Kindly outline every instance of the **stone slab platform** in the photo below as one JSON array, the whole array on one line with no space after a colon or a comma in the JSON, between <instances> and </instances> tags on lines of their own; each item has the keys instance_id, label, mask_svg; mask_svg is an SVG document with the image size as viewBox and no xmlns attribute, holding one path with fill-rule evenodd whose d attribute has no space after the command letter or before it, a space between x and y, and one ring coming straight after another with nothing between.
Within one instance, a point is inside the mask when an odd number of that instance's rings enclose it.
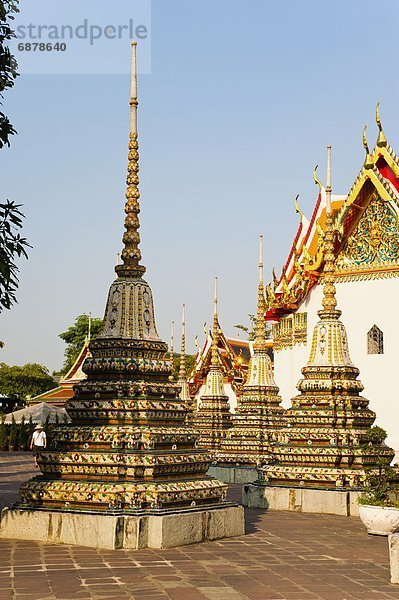
<instances>
[{"instance_id":1,"label":"stone slab platform","mask_svg":"<svg viewBox=\"0 0 399 600\"><path fill-rule=\"evenodd\" d=\"M159 515L123 515L85 514L38 510L2 509L0 525L0 538L37 541L61 544L79 545L93 548L114 549L170 548L204 541L244 535L244 509L240 506L231 505L226 507L189 511L183 511Z\"/></svg>"},{"instance_id":2,"label":"stone slab platform","mask_svg":"<svg viewBox=\"0 0 399 600\"><path fill-rule=\"evenodd\" d=\"M324 490L287 487L269 486L258 484L243 485L243 494L242 499L244 506L251 508L264 508L272 510L279 510L309 513L326 514L346 516L359 516L357 500L362 492L338 490Z\"/></svg>"},{"instance_id":3,"label":"stone slab platform","mask_svg":"<svg viewBox=\"0 0 399 600\"><path fill-rule=\"evenodd\" d=\"M242 484L254 482L258 477L258 472L256 467L235 466L228 466L214 465L209 468L207 474L210 476L215 478L220 481L227 483L233 483Z\"/></svg>"},{"instance_id":4,"label":"stone slab platform","mask_svg":"<svg viewBox=\"0 0 399 600\"><path fill-rule=\"evenodd\" d=\"M399 534L397 533L388 536L389 546L390 567L391 577L391 583L399 584Z\"/></svg>"}]
</instances>

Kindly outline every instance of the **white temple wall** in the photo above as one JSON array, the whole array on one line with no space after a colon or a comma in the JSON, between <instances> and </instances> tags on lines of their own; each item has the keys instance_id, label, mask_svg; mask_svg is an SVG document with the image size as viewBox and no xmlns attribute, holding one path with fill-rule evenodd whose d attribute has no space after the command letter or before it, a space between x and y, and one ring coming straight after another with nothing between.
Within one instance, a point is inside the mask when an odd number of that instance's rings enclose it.
<instances>
[{"instance_id":1,"label":"white temple wall","mask_svg":"<svg viewBox=\"0 0 399 600\"><path fill-rule=\"evenodd\" d=\"M338 308L342 311L342 320L347 330L350 354L352 361L360 370L360 379L365 387L363 394L370 402L370 408L377 414L376 423L388 432L387 443L396 450L396 460L399 460L399 318L397 311L399 303L399 278L391 278L351 282L336 283ZM301 376L301 369L307 362L310 349L310 344L313 328L318 319L317 312L321 307L322 293L322 285L314 287L299 308L297 312L307 312L307 345L298 345L275 352L274 365L275 378L285 407L290 406L292 397L298 393L296 386ZM367 354L367 333L375 323L383 332L384 354Z\"/></svg>"}]
</instances>

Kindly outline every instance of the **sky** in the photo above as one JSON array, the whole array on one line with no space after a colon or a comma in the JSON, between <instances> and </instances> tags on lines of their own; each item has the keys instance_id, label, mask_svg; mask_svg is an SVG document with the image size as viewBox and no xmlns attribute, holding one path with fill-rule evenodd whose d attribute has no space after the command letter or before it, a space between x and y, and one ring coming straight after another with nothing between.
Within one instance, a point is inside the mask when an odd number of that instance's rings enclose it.
<instances>
[{"instance_id":1,"label":"sky","mask_svg":"<svg viewBox=\"0 0 399 600\"><path fill-rule=\"evenodd\" d=\"M131 15L147 24L148 36L138 44L138 60L141 67L138 84L142 255L154 296L157 325L162 338L169 341L171 320L180 321L181 304L185 302L188 350L195 351L194 336L204 339L203 324L212 322L213 277L219 276L219 319L225 334L238 337L237 323L248 323L248 314L255 311L257 292L258 237L264 235L266 280L274 265L278 273L287 255L298 224L293 202L297 193L302 210L309 218L317 197L312 171L318 162L320 179L325 179L326 144L333 144L333 193L347 194L363 163L362 130L366 122L371 147L377 136L374 114L376 102L380 100L380 114L389 143L399 152L399 81L395 74L398 45L399 3L395 0L284 1L256 0L148 0L118 2L65 0L43 0L48 22L80 21L122 23ZM1 197L24 204L24 234L32 245L28 261L21 260L18 304L0 314L0 338L6 342L0 360L13 365L39 361L53 371L61 367L65 345L57 336L72 324L76 316L87 311L102 317L122 234L129 120L129 77L130 45L128 39L99 41L98 45L68 42L73 59L70 64L50 65L23 51L18 56L22 74L4 98L4 108L19 133L0 154ZM27 23L40 0L21 0L21 19Z\"/></svg>"}]
</instances>

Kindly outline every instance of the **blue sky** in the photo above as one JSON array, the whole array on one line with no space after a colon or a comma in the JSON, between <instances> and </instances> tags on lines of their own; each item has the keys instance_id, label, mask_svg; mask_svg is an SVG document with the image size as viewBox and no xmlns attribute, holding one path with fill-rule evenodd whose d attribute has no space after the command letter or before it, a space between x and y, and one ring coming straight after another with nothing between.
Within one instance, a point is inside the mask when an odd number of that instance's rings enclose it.
<instances>
[{"instance_id":1,"label":"blue sky","mask_svg":"<svg viewBox=\"0 0 399 600\"><path fill-rule=\"evenodd\" d=\"M247 321L256 304L258 235L264 233L267 275L274 264L278 270L286 256L298 222L293 200L299 192L301 209L309 216L317 196L311 173L316 162L324 174L326 145L333 145L333 192L346 194L363 162L362 129L366 122L371 146L377 137L373 111L378 100L385 131L391 145L399 151L399 84L395 72L398 49L398 3L393 0L378 3L358 0L272 2L268 0L152 0L150 42L142 50L147 65L151 56L150 72L139 77L139 114L142 245L143 259L154 294L158 328L164 340L169 337L171 319L179 321L181 303L186 302L189 350L194 350L193 339L205 322L211 323L213 276L219 275L220 323L227 334L237 334L233 324ZM13 365L35 360L53 369L61 367L64 345L58 337L82 311L102 316L116 258L121 245L129 117L129 43L126 39L125 67L121 69L120 51L115 53L116 71L127 75L23 75L6 95L4 107L19 132L10 149L1 151L0 166L2 196L23 203L26 216L25 234L33 245L28 262L21 262L19 304L1 314L0 337L7 342L0 359ZM97 15L92 7L73 1L73 9L94 20ZM124 18L122 5L106 4L113 20ZM58 3L52 2L50 18L56 19ZM32 0L21 1L21 10L30 9ZM106 46L99 48L99 62Z\"/></svg>"}]
</instances>

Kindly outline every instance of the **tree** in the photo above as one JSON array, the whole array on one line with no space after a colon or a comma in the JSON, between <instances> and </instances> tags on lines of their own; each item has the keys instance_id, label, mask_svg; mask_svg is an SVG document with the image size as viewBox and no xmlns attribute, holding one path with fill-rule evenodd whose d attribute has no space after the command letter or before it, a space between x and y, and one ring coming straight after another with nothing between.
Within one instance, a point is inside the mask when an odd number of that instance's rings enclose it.
<instances>
[{"instance_id":1,"label":"tree","mask_svg":"<svg viewBox=\"0 0 399 600\"><path fill-rule=\"evenodd\" d=\"M180 367L180 355L175 353L174 352L173 359L173 378L176 382L178 380ZM188 378L194 366L195 356L187 354L185 357L186 372Z\"/></svg>"},{"instance_id":2,"label":"tree","mask_svg":"<svg viewBox=\"0 0 399 600\"><path fill-rule=\"evenodd\" d=\"M27 450L28 446L29 436L29 425L27 424L24 416L22 416L21 421L19 425L19 445L21 450Z\"/></svg>"},{"instance_id":3,"label":"tree","mask_svg":"<svg viewBox=\"0 0 399 600\"><path fill-rule=\"evenodd\" d=\"M248 327L241 324L238 324L234 326L236 328L241 330L245 333L246 333L249 341L253 341L255 338L255 334L256 316L252 314L249 314L250 321L251 325L251 329ZM270 338L271 336L271 328L269 323L265 321L265 332L266 338Z\"/></svg>"},{"instance_id":4,"label":"tree","mask_svg":"<svg viewBox=\"0 0 399 600\"><path fill-rule=\"evenodd\" d=\"M4 308L9 310L16 301L16 293L19 283L18 275L19 270L15 262L15 258L23 256L28 259L26 248L31 247L27 240L21 236L18 230L22 227L22 220L24 216L19 209L21 205L16 204L8 200L4 203L0 203L0 313Z\"/></svg>"},{"instance_id":5,"label":"tree","mask_svg":"<svg viewBox=\"0 0 399 600\"><path fill-rule=\"evenodd\" d=\"M9 442L9 450L13 451L17 449L19 440L18 441L19 435L19 433L18 428L15 421L14 415L12 415L12 420L10 429Z\"/></svg>"},{"instance_id":6,"label":"tree","mask_svg":"<svg viewBox=\"0 0 399 600\"><path fill-rule=\"evenodd\" d=\"M64 354L64 363L63 367L59 373L62 375L66 374L73 365L79 354L85 342L89 336L89 328L90 330L90 338L95 339L100 332L103 324L103 320L99 318L92 318L86 314L82 314L75 318L75 323L64 332L58 335L67 345Z\"/></svg>"},{"instance_id":7,"label":"tree","mask_svg":"<svg viewBox=\"0 0 399 600\"><path fill-rule=\"evenodd\" d=\"M5 415L2 415L0 419L0 450L7 450L8 440L7 426L5 423Z\"/></svg>"},{"instance_id":8,"label":"tree","mask_svg":"<svg viewBox=\"0 0 399 600\"><path fill-rule=\"evenodd\" d=\"M16 292L19 282L17 274L19 270L15 262L15 258L23 256L27 258L26 249L30 246L25 238L21 237L19 231L22 226L23 213L19 210L21 205L8 200L0 205L0 312L4 309L10 309L11 305L16 302ZM4 91L13 87L17 75L17 62L5 43L15 37L15 33L11 27L10 22L14 20L14 15L19 12L18 6L18 0L0 0L0 107L3 103ZM0 149L10 145L10 136L14 135L16 131L5 114L0 109Z\"/></svg>"},{"instance_id":9,"label":"tree","mask_svg":"<svg viewBox=\"0 0 399 600\"><path fill-rule=\"evenodd\" d=\"M15 79L18 75L17 70L18 65L15 58L5 44L5 42L15 38L15 33L11 27L10 22L14 20L15 14L19 12L18 6L18 0L0 0L0 106L2 106L2 100L4 91L13 87ZM17 132L16 131L4 113L0 110L0 149L5 145L10 145L9 137Z\"/></svg>"},{"instance_id":10,"label":"tree","mask_svg":"<svg viewBox=\"0 0 399 600\"><path fill-rule=\"evenodd\" d=\"M0 394L11 397L18 398L25 401L28 396L36 396L48 390L53 389L56 385L47 368L42 365L34 363L29 363L23 366L10 366L4 363L0 363Z\"/></svg>"}]
</instances>

